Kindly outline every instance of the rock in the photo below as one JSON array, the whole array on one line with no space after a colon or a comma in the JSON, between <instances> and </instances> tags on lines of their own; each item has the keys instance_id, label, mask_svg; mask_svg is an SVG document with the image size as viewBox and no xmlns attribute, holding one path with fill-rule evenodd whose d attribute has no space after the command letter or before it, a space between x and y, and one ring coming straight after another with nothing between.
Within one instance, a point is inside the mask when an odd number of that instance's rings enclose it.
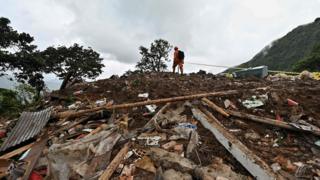
<instances>
[{"instance_id":1,"label":"rock","mask_svg":"<svg viewBox=\"0 0 320 180\"><path fill-rule=\"evenodd\" d=\"M177 143L176 141L171 141L167 143L162 145L162 148L166 150L172 149Z\"/></svg>"},{"instance_id":2,"label":"rock","mask_svg":"<svg viewBox=\"0 0 320 180\"><path fill-rule=\"evenodd\" d=\"M260 135L255 132L251 131L253 132L249 132L245 134L245 138L251 140L255 141L256 140L260 139L261 138Z\"/></svg>"},{"instance_id":3,"label":"rock","mask_svg":"<svg viewBox=\"0 0 320 180\"><path fill-rule=\"evenodd\" d=\"M298 77L302 80L309 80L313 78L312 73L309 73L311 72L304 70L306 71L302 71L299 75Z\"/></svg>"},{"instance_id":4,"label":"rock","mask_svg":"<svg viewBox=\"0 0 320 180\"><path fill-rule=\"evenodd\" d=\"M248 124L241 120L237 119L234 121L235 125L236 125L242 129L248 129Z\"/></svg>"},{"instance_id":5,"label":"rock","mask_svg":"<svg viewBox=\"0 0 320 180\"><path fill-rule=\"evenodd\" d=\"M145 157L141 157L143 158L139 160L135 163L135 166L141 169L154 173L156 173L156 169L152 161L148 156L143 156Z\"/></svg>"},{"instance_id":6,"label":"rock","mask_svg":"<svg viewBox=\"0 0 320 180\"><path fill-rule=\"evenodd\" d=\"M218 178L217 176L215 180L228 180L230 179L220 176L218 176Z\"/></svg>"},{"instance_id":7,"label":"rock","mask_svg":"<svg viewBox=\"0 0 320 180\"><path fill-rule=\"evenodd\" d=\"M149 155L151 159L155 162L160 164L163 168L174 169L183 172L187 172L193 170L196 166L196 164L190 160L186 158L182 157L178 154L169 152L165 150L158 148L152 147L147 154L148 155Z\"/></svg>"},{"instance_id":8,"label":"rock","mask_svg":"<svg viewBox=\"0 0 320 180\"><path fill-rule=\"evenodd\" d=\"M206 71L202 70L200 70L196 73L199 75L206 75Z\"/></svg>"},{"instance_id":9,"label":"rock","mask_svg":"<svg viewBox=\"0 0 320 180\"><path fill-rule=\"evenodd\" d=\"M196 168L194 172L195 175L197 179L209 180L216 179L224 180L227 179L248 179L248 177L238 174L231 169L231 167L223 163L223 160L220 158L216 158L211 165L204 167Z\"/></svg>"},{"instance_id":10,"label":"rock","mask_svg":"<svg viewBox=\"0 0 320 180\"><path fill-rule=\"evenodd\" d=\"M183 144L178 144L174 146L174 151L175 151L179 153L183 152Z\"/></svg>"},{"instance_id":11,"label":"rock","mask_svg":"<svg viewBox=\"0 0 320 180\"><path fill-rule=\"evenodd\" d=\"M170 169L164 172L162 177L163 179L164 180L192 180L192 176L191 175L186 173L182 173L178 171L172 170L174 169Z\"/></svg>"},{"instance_id":12,"label":"rock","mask_svg":"<svg viewBox=\"0 0 320 180\"><path fill-rule=\"evenodd\" d=\"M117 75L112 75L112 77L111 75L109 79L119 79L119 76Z\"/></svg>"},{"instance_id":13,"label":"rock","mask_svg":"<svg viewBox=\"0 0 320 180\"><path fill-rule=\"evenodd\" d=\"M271 92L270 94L271 98L274 103L281 104L281 100L279 96L276 92Z\"/></svg>"}]
</instances>

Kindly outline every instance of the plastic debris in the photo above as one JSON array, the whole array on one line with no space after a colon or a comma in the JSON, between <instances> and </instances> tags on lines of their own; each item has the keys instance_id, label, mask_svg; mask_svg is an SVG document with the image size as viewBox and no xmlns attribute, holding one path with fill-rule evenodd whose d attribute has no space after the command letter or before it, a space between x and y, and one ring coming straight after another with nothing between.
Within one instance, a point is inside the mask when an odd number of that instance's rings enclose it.
<instances>
[{"instance_id":1,"label":"plastic debris","mask_svg":"<svg viewBox=\"0 0 320 180\"><path fill-rule=\"evenodd\" d=\"M148 146L159 146L159 141L167 140L166 139L166 134L160 134L154 133L150 134L146 133L142 133L141 135L136 138L139 140L146 140L145 145Z\"/></svg>"},{"instance_id":2,"label":"plastic debris","mask_svg":"<svg viewBox=\"0 0 320 180\"><path fill-rule=\"evenodd\" d=\"M92 167L90 167L90 161L98 161L95 163L102 164L107 163L110 156L111 151L116 142L120 139L120 135L110 130L108 131L102 131L94 135L83 138L79 140L75 140L62 144L54 144L49 148L48 159L49 161L51 174L53 174L56 179L69 179L69 178L73 171L82 176L87 176L91 173L88 173ZM93 157L99 157L99 160L95 160ZM100 157L105 154L104 158Z\"/></svg>"},{"instance_id":3,"label":"plastic debris","mask_svg":"<svg viewBox=\"0 0 320 180\"><path fill-rule=\"evenodd\" d=\"M242 102L243 106L244 106L248 109L260 107L264 105L264 103L260 100L254 99L256 100L246 100Z\"/></svg>"},{"instance_id":4,"label":"plastic debris","mask_svg":"<svg viewBox=\"0 0 320 180\"><path fill-rule=\"evenodd\" d=\"M177 134L172 136L168 139L172 140L185 139L187 139L188 140L190 136L190 133L198 128L197 127L197 126L190 123L179 123L174 129L173 127L173 131Z\"/></svg>"},{"instance_id":5,"label":"plastic debris","mask_svg":"<svg viewBox=\"0 0 320 180\"><path fill-rule=\"evenodd\" d=\"M73 110L77 109L81 106L82 102L80 101L76 101L76 102L68 106L68 109Z\"/></svg>"},{"instance_id":6,"label":"plastic debris","mask_svg":"<svg viewBox=\"0 0 320 180\"><path fill-rule=\"evenodd\" d=\"M148 112L154 113L157 107L156 105L146 105L146 108L150 111Z\"/></svg>"},{"instance_id":7,"label":"plastic debris","mask_svg":"<svg viewBox=\"0 0 320 180\"><path fill-rule=\"evenodd\" d=\"M140 93L142 94L138 94L138 97L143 98L148 98L149 97L149 93Z\"/></svg>"},{"instance_id":8,"label":"plastic debris","mask_svg":"<svg viewBox=\"0 0 320 180\"><path fill-rule=\"evenodd\" d=\"M74 95L78 95L83 94L84 91L82 90L78 90L80 91L76 91L72 94Z\"/></svg>"},{"instance_id":9,"label":"plastic debris","mask_svg":"<svg viewBox=\"0 0 320 180\"><path fill-rule=\"evenodd\" d=\"M271 167L274 172L279 172L277 171L281 170L281 167L279 163L273 163L271 166Z\"/></svg>"},{"instance_id":10,"label":"plastic debris","mask_svg":"<svg viewBox=\"0 0 320 180\"><path fill-rule=\"evenodd\" d=\"M318 80L320 80L320 72L316 72L312 73L312 75L313 79Z\"/></svg>"},{"instance_id":11,"label":"plastic debris","mask_svg":"<svg viewBox=\"0 0 320 180\"><path fill-rule=\"evenodd\" d=\"M315 145L319 146L320 148L320 140L317 140L315 143Z\"/></svg>"},{"instance_id":12,"label":"plastic debris","mask_svg":"<svg viewBox=\"0 0 320 180\"><path fill-rule=\"evenodd\" d=\"M233 109L237 109L237 108L234 104L233 102L232 102L228 99L227 98L224 102L225 109L226 107L228 110L229 107Z\"/></svg>"},{"instance_id":13,"label":"plastic debris","mask_svg":"<svg viewBox=\"0 0 320 180\"><path fill-rule=\"evenodd\" d=\"M97 100L95 103L96 106L98 107L103 106L107 104L106 98L102 98L104 99Z\"/></svg>"},{"instance_id":14,"label":"plastic debris","mask_svg":"<svg viewBox=\"0 0 320 180\"><path fill-rule=\"evenodd\" d=\"M287 101L288 105L291 106L298 106L299 104L295 101L291 99L288 98Z\"/></svg>"}]
</instances>

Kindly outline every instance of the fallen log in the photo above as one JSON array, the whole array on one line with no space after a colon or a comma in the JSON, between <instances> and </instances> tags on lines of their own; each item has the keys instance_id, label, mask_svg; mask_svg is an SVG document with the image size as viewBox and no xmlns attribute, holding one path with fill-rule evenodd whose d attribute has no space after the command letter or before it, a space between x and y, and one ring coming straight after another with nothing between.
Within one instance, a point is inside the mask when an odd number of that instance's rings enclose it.
<instances>
[{"instance_id":1,"label":"fallen log","mask_svg":"<svg viewBox=\"0 0 320 180\"><path fill-rule=\"evenodd\" d=\"M149 100L140 102L131 103L115 105L111 105L93 108L91 109L74 112L66 111L68 112L62 112L57 114L59 118L63 118L68 116L73 117L78 117L83 115L87 113L93 112L105 109L108 110L122 109L148 105L153 104L164 104L170 102L174 102L187 100L203 98L203 97L218 96L224 96L237 94L240 92L236 90L228 90L230 91L225 91L206 93L192 95L182 96L167 98L153 100Z\"/></svg>"},{"instance_id":2,"label":"fallen log","mask_svg":"<svg viewBox=\"0 0 320 180\"><path fill-rule=\"evenodd\" d=\"M226 117L227 117L231 116L225 111L217 105L208 99L207 98L203 98L201 99L203 103L204 103L211 108L221 114Z\"/></svg>"},{"instance_id":3,"label":"fallen log","mask_svg":"<svg viewBox=\"0 0 320 180\"><path fill-rule=\"evenodd\" d=\"M230 110L225 110L231 115L239 118L246 119L257 122L261 122L262 123L267 124L278 127L291 130L303 132L309 132L315 135L320 136L320 132L316 131L306 131L302 129L297 128L293 126L286 122L273 119L264 117L257 116L241 112L234 111Z\"/></svg>"},{"instance_id":4,"label":"fallen log","mask_svg":"<svg viewBox=\"0 0 320 180\"><path fill-rule=\"evenodd\" d=\"M99 180L109 180L112 175L116 169L119 165L126 155L129 149L130 145L130 143L129 142L124 145L124 146L114 158L103 173L100 177Z\"/></svg>"}]
</instances>

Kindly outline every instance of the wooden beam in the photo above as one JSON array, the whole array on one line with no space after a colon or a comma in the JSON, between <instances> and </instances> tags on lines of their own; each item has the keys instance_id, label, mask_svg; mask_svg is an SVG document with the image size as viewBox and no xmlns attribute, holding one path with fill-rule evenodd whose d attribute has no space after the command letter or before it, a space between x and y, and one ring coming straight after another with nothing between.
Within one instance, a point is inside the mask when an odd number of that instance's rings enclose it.
<instances>
[{"instance_id":1,"label":"wooden beam","mask_svg":"<svg viewBox=\"0 0 320 180\"><path fill-rule=\"evenodd\" d=\"M126 155L128 151L130 146L130 142L129 142L124 145L124 146L115 157L111 162L103 173L100 177L99 180L109 180L112 175L119 165Z\"/></svg>"},{"instance_id":2,"label":"wooden beam","mask_svg":"<svg viewBox=\"0 0 320 180\"><path fill-rule=\"evenodd\" d=\"M27 162L26 170L24 173L22 180L29 180L30 175L32 172L32 171L41 155L46 146L48 140L48 136L46 135L45 135L41 137L39 141L35 142L31 148L30 152L29 152L25 158L23 158L23 161Z\"/></svg>"},{"instance_id":3,"label":"wooden beam","mask_svg":"<svg viewBox=\"0 0 320 180\"><path fill-rule=\"evenodd\" d=\"M205 97L216 96L225 96L237 94L240 92L236 90L228 90L230 91L225 91L206 93L198 94L182 96L167 98L153 100L149 100L140 102L130 103L115 105L111 105L93 108L76 112L71 111L63 112L57 114L59 118L63 118L68 116L73 117L78 117L83 115L87 113L93 112L105 109L108 110L122 109L148 105L153 104L164 104L170 102L184 101L186 100L197 99Z\"/></svg>"},{"instance_id":4,"label":"wooden beam","mask_svg":"<svg viewBox=\"0 0 320 180\"><path fill-rule=\"evenodd\" d=\"M34 143L29 143L31 144L26 145L12 151L1 156L0 155L0 159L8 159L22 153L27 150L31 148L32 147Z\"/></svg>"},{"instance_id":5,"label":"wooden beam","mask_svg":"<svg viewBox=\"0 0 320 180\"><path fill-rule=\"evenodd\" d=\"M196 108L193 108L192 111L195 118L207 129L212 132L212 133L216 138L233 156L236 159L241 163L243 167L247 169L254 177L254 179L262 180L266 180L283 179L282 175L275 174L271 168L260 158L256 155L243 144L220 123L211 113L204 108L200 110Z\"/></svg>"},{"instance_id":6,"label":"wooden beam","mask_svg":"<svg viewBox=\"0 0 320 180\"><path fill-rule=\"evenodd\" d=\"M227 117L231 116L225 111L217 105L208 99L204 97L204 98L201 99L204 104L205 104L214 110L226 117Z\"/></svg>"},{"instance_id":7,"label":"wooden beam","mask_svg":"<svg viewBox=\"0 0 320 180\"><path fill-rule=\"evenodd\" d=\"M229 110L225 110L231 115L240 118L262 123L278 127L291 130L303 132L309 132L315 135L320 136L320 132L318 131L305 131L301 129L295 127L286 122L273 119L264 117L257 116L241 112Z\"/></svg>"}]
</instances>

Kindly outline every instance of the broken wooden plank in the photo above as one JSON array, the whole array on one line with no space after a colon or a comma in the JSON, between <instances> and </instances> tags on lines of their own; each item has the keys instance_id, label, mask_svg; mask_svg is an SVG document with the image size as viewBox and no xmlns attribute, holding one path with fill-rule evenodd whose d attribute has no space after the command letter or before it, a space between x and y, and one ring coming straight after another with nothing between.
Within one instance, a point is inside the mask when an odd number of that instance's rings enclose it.
<instances>
[{"instance_id":1,"label":"broken wooden plank","mask_svg":"<svg viewBox=\"0 0 320 180\"><path fill-rule=\"evenodd\" d=\"M293 126L286 122L273 119L264 117L257 116L241 112L229 110L226 111L231 115L239 118L246 119L257 122L261 122L262 123L267 124L278 127L291 130L303 132L304 130L297 128ZM320 136L320 132L316 131L306 131L304 132L309 132L315 135Z\"/></svg>"},{"instance_id":2,"label":"broken wooden plank","mask_svg":"<svg viewBox=\"0 0 320 180\"><path fill-rule=\"evenodd\" d=\"M221 114L226 117L229 117L230 116L225 110L221 108L217 105L208 99L204 97L204 98L201 99L203 103L204 103L211 108Z\"/></svg>"},{"instance_id":3,"label":"broken wooden plank","mask_svg":"<svg viewBox=\"0 0 320 180\"><path fill-rule=\"evenodd\" d=\"M170 102L185 101L183 100L197 99L205 97L216 96L224 96L237 94L240 92L236 90L230 90L228 91L224 91L216 92L206 93L191 95L182 96L167 98L152 100L143 101L139 102L122 104L116 105L109 105L80 111L76 112L70 112L70 111L58 113L57 115L59 118L63 118L68 116L73 117L78 117L83 115L87 113L93 112L105 109L110 110L120 109L131 108L135 107L148 105L153 104L164 104Z\"/></svg>"},{"instance_id":4,"label":"broken wooden plank","mask_svg":"<svg viewBox=\"0 0 320 180\"><path fill-rule=\"evenodd\" d=\"M24 158L22 159L27 162L27 167L22 179L24 180L28 180L31 173L33 169L36 164L42 153L42 152L46 146L48 140L48 136L46 135L45 135L41 137L39 141L35 142L31 148L30 152L28 152L27 156Z\"/></svg>"},{"instance_id":5,"label":"broken wooden plank","mask_svg":"<svg viewBox=\"0 0 320 180\"><path fill-rule=\"evenodd\" d=\"M0 159L0 179L7 179L9 178L4 178L9 175L10 171L9 173L9 170L12 165L12 161L8 159Z\"/></svg>"},{"instance_id":6,"label":"broken wooden plank","mask_svg":"<svg viewBox=\"0 0 320 180\"><path fill-rule=\"evenodd\" d=\"M129 142L124 145L124 146L115 157L111 162L103 173L100 177L99 180L109 180L112 175L114 172L126 155L129 149L130 145L130 143Z\"/></svg>"},{"instance_id":7,"label":"broken wooden plank","mask_svg":"<svg viewBox=\"0 0 320 180\"><path fill-rule=\"evenodd\" d=\"M168 129L162 129L159 124L158 121L159 115L163 113L170 105L172 103L168 103L162 107L151 119L151 120L148 121L142 129L142 131L149 131L149 132L154 130L155 129L159 132L170 133L168 134L172 133L172 131Z\"/></svg>"},{"instance_id":8,"label":"broken wooden plank","mask_svg":"<svg viewBox=\"0 0 320 180\"><path fill-rule=\"evenodd\" d=\"M29 143L31 144L28 144L12 151L1 156L0 155L0 159L8 159L15 156L20 154L29 149L33 146L34 143Z\"/></svg>"},{"instance_id":9,"label":"broken wooden plank","mask_svg":"<svg viewBox=\"0 0 320 180\"><path fill-rule=\"evenodd\" d=\"M216 138L245 168L257 179L261 180L265 180L284 179L279 175L274 173L270 167L261 159L257 156L244 145L233 135L226 130L221 124L211 113L204 109L203 108L201 112L199 109L193 108L192 111L195 118L206 128L211 131Z\"/></svg>"}]
</instances>

